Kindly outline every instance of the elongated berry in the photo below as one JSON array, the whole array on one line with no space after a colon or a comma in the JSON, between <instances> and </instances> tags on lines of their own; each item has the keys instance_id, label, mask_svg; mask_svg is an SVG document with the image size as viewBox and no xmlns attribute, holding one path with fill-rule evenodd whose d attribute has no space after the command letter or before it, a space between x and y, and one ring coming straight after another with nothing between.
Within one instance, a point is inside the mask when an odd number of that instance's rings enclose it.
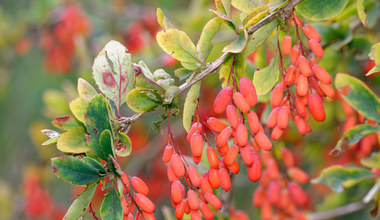
<instances>
[{"instance_id":1,"label":"elongated berry","mask_svg":"<svg viewBox=\"0 0 380 220\"><path fill-rule=\"evenodd\" d=\"M208 178L209 182L211 187L215 189L219 188L220 186L220 182L219 169L217 168L211 168L209 169Z\"/></svg>"},{"instance_id":2,"label":"elongated berry","mask_svg":"<svg viewBox=\"0 0 380 220\"><path fill-rule=\"evenodd\" d=\"M210 129L216 132L220 132L224 130L223 129L227 127L227 125L218 119L214 117L211 117L207 119L207 124Z\"/></svg>"},{"instance_id":3,"label":"elongated berry","mask_svg":"<svg viewBox=\"0 0 380 220\"><path fill-rule=\"evenodd\" d=\"M316 56L320 58L323 57L324 53L324 51L321 45L314 39L310 39L308 43L310 48Z\"/></svg>"},{"instance_id":4,"label":"elongated berry","mask_svg":"<svg viewBox=\"0 0 380 220\"><path fill-rule=\"evenodd\" d=\"M248 113L250 111L250 107L247 102L244 96L239 92L235 92L233 95L233 99L236 106L244 113Z\"/></svg>"},{"instance_id":5,"label":"elongated berry","mask_svg":"<svg viewBox=\"0 0 380 220\"><path fill-rule=\"evenodd\" d=\"M298 182L302 184L306 184L309 180L309 178L308 174L304 171L297 167L291 167L289 168L288 168L287 172L289 176L289 177Z\"/></svg>"},{"instance_id":6,"label":"elongated berry","mask_svg":"<svg viewBox=\"0 0 380 220\"><path fill-rule=\"evenodd\" d=\"M200 186L201 182L201 179L198 172L194 166L190 165L187 168L187 173L192 184L193 185L196 187Z\"/></svg>"},{"instance_id":7,"label":"elongated berry","mask_svg":"<svg viewBox=\"0 0 380 220\"><path fill-rule=\"evenodd\" d=\"M199 164L201 161L201 156L193 156L192 159L193 157L193 161L195 164Z\"/></svg>"},{"instance_id":8,"label":"elongated berry","mask_svg":"<svg viewBox=\"0 0 380 220\"><path fill-rule=\"evenodd\" d=\"M226 127L218 136L216 139L216 142L218 146L222 146L226 145L228 140L231 136L232 132L232 129L230 127Z\"/></svg>"},{"instance_id":9,"label":"elongated berry","mask_svg":"<svg viewBox=\"0 0 380 220\"><path fill-rule=\"evenodd\" d=\"M292 40L290 36L288 35L286 35L283 39L282 41L281 48L284 55L289 55L291 54L292 44Z\"/></svg>"},{"instance_id":10,"label":"elongated berry","mask_svg":"<svg viewBox=\"0 0 380 220\"><path fill-rule=\"evenodd\" d=\"M258 154L256 153L252 153L254 161L252 166L248 167L247 166L247 170L248 178L253 182L255 182L260 180L262 175L262 168L260 158Z\"/></svg>"},{"instance_id":11,"label":"elongated berry","mask_svg":"<svg viewBox=\"0 0 380 220\"><path fill-rule=\"evenodd\" d=\"M300 27L304 26L303 25L303 23L302 19L300 19L294 12L293 16L295 23Z\"/></svg>"},{"instance_id":12,"label":"elongated berry","mask_svg":"<svg viewBox=\"0 0 380 220\"><path fill-rule=\"evenodd\" d=\"M200 211L203 217L207 220L212 220L213 218L213 213L212 211L206 203L202 202L201 201L200 210Z\"/></svg>"},{"instance_id":13,"label":"elongated berry","mask_svg":"<svg viewBox=\"0 0 380 220\"><path fill-rule=\"evenodd\" d=\"M280 84L276 86L273 90L271 97L271 104L272 108L275 107L279 106L281 104L283 97L283 89L282 84L281 86Z\"/></svg>"},{"instance_id":14,"label":"elongated berry","mask_svg":"<svg viewBox=\"0 0 380 220\"><path fill-rule=\"evenodd\" d=\"M187 193L187 201L191 210L198 210L199 208L199 200L195 192L191 189L189 189Z\"/></svg>"},{"instance_id":15,"label":"elongated berry","mask_svg":"<svg viewBox=\"0 0 380 220\"><path fill-rule=\"evenodd\" d=\"M236 130L236 134L235 135L237 140L237 144L240 146L244 146L248 144L248 132L246 126L242 123L240 123Z\"/></svg>"},{"instance_id":16,"label":"elongated berry","mask_svg":"<svg viewBox=\"0 0 380 220\"><path fill-rule=\"evenodd\" d=\"M185 212L186 203L185 200L183 200L178 204L177 205L175 209L175 215L177 219L182 219L183 216Z\"/></svg>"},{"instance_id":17,"label":"elongated berry","mask_svg":"<svg viewBox=\"0 0 380 220\"><path fill-rule=\"evenodd\" d=\"M167 168L167 172L168 180L172 183L176 178L177 180L177 177L172 168L172 164L170 163L169 163Z\"/></svg>"},{"instance_id":18,"label":"elongated berry","mask_svg":"<svg viewBox=\"0 0 380 220\"><path fill-rule=\"evenodd\" d=\"M125 172L122 172L122 174L121 179L124 184L123 185L123 189L124 193L127 193L129 190L129 181L127 176Z\"/></svg>"},{"instance_id":19,"label":"elongated berry","mask_svg":"<svg viewBox=\"0 0 380 220\"><path fill-rule=\"evenodd\" d=\"M223 161L227 166L232 165L236 158L239 152L239 147L237 145L233 145L228 151L224 158L223 157Z\"/></svg>"},{"instance_id":20,"label":"elongated berry","mask_svg":"<svg viewBox=\"0 0 380 220\"><path fill-rule=\"evenodd\" d=\"M233 105L228 105L226 109L226 113L227 119L230 123L233 128L237 128L238 124L239 126L240 121L237 111L236 107Z\"/></svg>"},{"instance_id":21,"label":"elongated berry","mask_svg":"<svg viewBox=\"0 0 380 220\"><path fill-rule=\"evenodd\" d=\"M291 52L291 61L293 65L296 65L298 58L300 54L300 46L298 45L294 45Z\"/></svg>"},{"instance_id":22,"label":"elongated berry","mask_svg":"<svg viewBox=\"0 0 380 220\"><path fill-rule=\"evenodd\" d=\"M172 166L171 166L174 172L174 173L177 177L181 177L185 175L185 168L183 163L179 155L177 154L173 154L172 159L171 157L171 162Z\"/></svg>"},{"instance_id":23,"label":"elongated berry","mask_svg":"<svg viewBox=\"0 0 380 220\"><path fill-rule=\"evenodd\" d=\"M230 175L227 169L225 168L220 168L219 171L221 186L224 191L229 191L231 188L231 182Z\"/></svg>"},{"instance_id":24,"label":"elongated berry","mask_svg":"<svg viewBox=\"0 0 380 220\"><path fill-rule=\"evenodd\" d=\"M302 55L301 54L298 58L297 63L297 65L300 71L303 75L307 77L311 75L312 74L312 70L306 58Z\"/></svg>"},{"instance_id":25,"label":"elongated berry","mask_svg":"<svg viewBox=\"0 0 380 220\"><path fill-rule=\"evenodd\" d=\"M273 158L269 158L267 162L267 169L269 172L269 176L270 174L271 179L278 179L278 178L280 174L279 168L277 163L276 162Z\"/></svg>"},{"instance_id":26,"label":"elongated berry","mask_svg":"<svg viewBox=\"0 0 380 220\"><path fill-rule=\"evenodd\" d=\"M319 80L323 83L326 84L330 84L332 80L332 79L329 73L323 68L317 64L315 64L314 66L313 64L312 70L314 74L317 78Z\"/></svg>"},{"instance_id":27,"label":"elongated berry","mask_svg":"<svg viewBox=\"0 0 380 220\"><path fill-rule=\"evenodd\" d=\"M243 147L240 147L240 153L243 160L246 165L246 166L250 166L252 165L254 161L253 154L254 153L253 150L250 145L247 145Z\"/></svg>"},{"instance_id":28,"label":"elongated berry","mask_svg":"<svg viewBox=\"0 0 380 220\"><path fill-rule=\"evenodd\" d=\"M208 177L208 173L204 173L206 174L202 175L201 179L201 183L200 188L201 188L203 192L207 192L212 193L213 191L213 190L209 182Z\"/></svg>"},{"instance_id":29,"label":"elongated berry","mask_svg":"<svg viewBox=\"0 0 380 220\"><path fill-rule=\"evenodd\" d=\"M135 176L131 178L131 183L132 187L136 190L136 192L140 193L144 195L148 195L149 193L149 189L145 182L141 179L138 177Z\"/></svg>"},{"instance_id":30,"label":"elongated berry","mask_svg":"<svg viewBox=\"0 0 380 220\"><path fill-rule=\"evenodd\" d=\"M214 102L213 107L215 113L219 114L223 113L226 109L227 105L232 101L232 95L233 91L231 87L229 86L227 86L220 90L220 91L216 97Z\"/></svg>"},{"instance_id":31,"label":"elongated berry","mask_svg":"<svg viewBox=\"0 0 380 220\"><path fill-rule=\"evenodd\" d=\"M277 107L273 109L272 110L269 116L267 121L267 125L269 128L273 128L277 125L278 119L278 114L281 108L279 107Z\"/></svg>"},{"instance_id":32,"label":"elongated berry","mask_svg":"<svg viewBox=\"0 0 380 220\"><path fill-rule=\"evenodd\" d=\"M287 168L291 167L295 165L295 159L292 153L288 148L284 147L281 150L281 154L282 160L285 165Z\"/></svg>"},{"instance_id":33,"label":"elongated berry","mask_svg":"<svg viewBox=\"0 0 380 220\"><path fill-rule=\"evenodd\" d=\"M191 151L194 157L200 157L202 155L203 147L203 139L201 135L196 133L196 134L193 135L190 142L191 147Z\"/></svg>"},{"instance_id":34,"label":"elongated berry","mask_svg":"<svg viewBox=\"0 0 380 220\"><path fill-rule=\"evenodd\" d=\"M253 195L252 202L253 206L257 207L257 208L261 207L264 202L267 198L266 194L262 186L258 186L255 191Z\"/></svg>"},{"instance_id":35,"label":"elongated berry","mask_svg":"<svg viewBox=\"0 0 380 220\"><path fill-rule=\"evenodd\" d=\"M214 208L218 210L220 210L222 208L222 204L218 197L211 193L205 192L205 198L210 205Z\"/></svg>"},{"instance_id":36,"label":"elongated berry","mask_svg":"<svg viewBox=\"0 0 380 220\"><path fill-rule=\"evenodd\" d=\"M284 130L279 128L279 126L277 126L272 130L271 137L273 140L277 140L283 135L284 131Z\"/></svg>"},{"instance_id":37,"label":"elongated berry","mask_svg":"<svg viewBox=\"0 0 380 220\"><path fill-rule=\"evenodd\" d=\"M333 98L335 95L335 91L331 85L329 84L327 84L320 82L319 85L320 88L327 97Z\"/></svg>"},{"instance_id":38,"label":"elongated berry","mask_svg":"<svg viewBox=\"0 0 380 220\"><path fill-rule=\"evenodd\" d=\"M210 166L210 167L215 168L219 167L219 160L218 156L216 152L212 147L208 147L207 150L207 156Z\"/></svg>"},{"instance_id":39,"label":"elongated berry","mask_svg":"<svg viewBox=\"0 0 380 220\"><path fill-rule=\"evenodd\" d=\"M276 181L271 181L269 184L267 192L267 196L270 203L273 205L277 204L278 201L281 196L281 185L279 181L275 180Z\"/></svg>"},{"instance_id":40,"label":"elongated berry","mask_svg":"<svg viewBox=\"0 0 380 220\"><path fill-rule=\"evenodd\" d=\"M242 77L239 81L239 88L241 93L244 97L247 103L250 107L254 107L256 105L257 101L257 95L256 90L251 80L250 80L246 77Z\"/></svg>"},{"instance_id":41,"label":"elongated berry","mask_svg":"<svg viewBox=\"0 0 380 220\"><path fill-rule=\"evenodd\" d=\"M182 194L182 185L178 179L176 180L172 183L171 190L171 195L172 201L176 204L180 203L183 199Z\"/></svg>"},{"instance_id":42,"label":"elongated berry","mask_svg":"<svg viewBox=\"0 0 380 220\"><path fill-rule=\"evenodd\" d=\"M193 123L188 133L187 137L187 141L189 141L190 143L191 138L195 132L196 133L201 134L202 130L202 126L201 123L196 122L194 123Z\"/></svg>"},{"instance_id":43,"label":"elongated berry","mask_svg":"<svg viewBox=\"0 0 380 220\"><path fill-rule=\"evenodd\" d=\"M308 24L307 24L303 26L302 29L303 32L308 39L314 39L318 42L321 41L321 37L314 27Z\"/></svg>"},{"instance_id":44,"label":"elongated berry","mask_svg":"<svg viewBox=\"0 0 380 220\"><path fill-rule=\"evenodd\" d=\"M285 75L285 79L284 80L287 85L289 85L293 84L293 83L295 79L295 71L296 67L295 69L294 65L291 64L288 68Z\"/></svg>"},{"instance_id":45,"label":"elongated berry","mask_svg":"<svg viewBox=\"0 0 380 220\"><path fill-rule=\"evenodd\" d=\"M306 106L304 104L300 98L296 98L295 103L297 114L301 116L302 117L306 116L307 110Z\"/></svg>"},{"instance_id":46,"label":"elongated berry","mask_svg":"<svg viewBox=\"0 0 380 220\"><path fill-rule=\"evenodd\" d=\"M235 160L231 165L227 166L228 170L233 173L236 174L238 174L240 171L240 167L239 165Z\"/></svg>"},{"instance_id":47,"label":"elongated berry","mask_svg":"<svg viewBox=\"0 0 380 220\"><path fill-rule=\"evenodd\" d=\"M296 93L300 96L305 96L307 95L309 86L307 77L303 76L305 75L300 75L298 81L296 88Z\"/></svg>"},{"instance_id":48,"label":"elongated berry","mask_svg":"<svg viewBox=\"0 0 380 220\"><path fill-rule=\"evenodd\" d=\"M306 206L308 202L308 199L306 194L303 190L297 183L291 182L288 184L288 188L290 196L292 199L292 200L296 202L296 204L302 207Z\"/></svg>"},{"instance_id":49,"label":"elongated berry","mask_svg":"<svg viewBox=\"0 0 380 220\"><path fill-rule=\"evenodd\" d=\"M255 134L259 132L260 127L260 123L259 119L257 115L254 111L250 111L247 115L247 119L249 127L251 131L251 132Z\"/></svg>"},{"instance_id":50,"label":"elongated berry","mask_svg":"<svg viewBox=\"0 0 380 220\"><path fill-rule=\"evenodd\" d=\"M151 200L144 195L139 193L135 193L134 195L134 199L136 203L142 210L146 212L151 213L155 210L155 206Z\"/></svg>"},{"instance_id":51,"label":"elongated berry","mask_svg":"<svg viewBox=\"0 0 380 220\"><path fill-rule=\"evenodd\" d=\"M282 106L279 111L278 116L277 125L279 129L285 129L287 127L288 123L289 112L289 108L286 106Z\"/></svg>"},{"instance_id":52,"label":"elongated berry","mask_svg":"<svg viewBox=\"0 0 380 220\"><path fill-rule=\"evenodd\" d=\"M308 96L308 105L310 112L315 120L320 122L325 120L326 116L324 108L322 101L322 98L317 94L313 93Z\"/></svg>"},{"instance_id":53,"label":"elongated berry","mask_svg":"<svg viewBox=\"0 0 380 220\"><path fill-rule=\"evenodd\" d=\"M153 213L151 213L143 211L143 218L146 220L155 220L155 217Z\"/></svg>"},{"instance_id":54,"label":"elongated berry","mask_svg":"<svg viewBox=\"0 0 380 220\"><path fill-rule=\"evenodd\" d=\"M169 144L165 147L163 155L162 160L164 163L168 163L170 160L173 154L174 150L172 145L170 144Z\"/></svg>"},{"instance_id":55,"label":"elongated berry","mask_svg":"<svg viewBox=\"0 0 380 220\"><path fill-rule=\"evenodd\" d=\"M272 146L272 144L269 139L264 133L263 131L259 131L254 137L255 141L260 147L261 148L266 151L267 151L271 150Z\"/></svg>"}]
</instances>

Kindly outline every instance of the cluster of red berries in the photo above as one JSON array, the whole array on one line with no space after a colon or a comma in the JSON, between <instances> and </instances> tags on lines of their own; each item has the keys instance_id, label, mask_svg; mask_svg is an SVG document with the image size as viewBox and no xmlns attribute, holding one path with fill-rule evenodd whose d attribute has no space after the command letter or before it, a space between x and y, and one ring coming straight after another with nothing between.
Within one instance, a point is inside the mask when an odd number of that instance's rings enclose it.
<instances>
[{"instance_id":1,"label":"cluster of red berries","mask_svg":"<svg viewBox=\"0 0 380 220\"><path fill-rule=\"evenodd\" d=\"M23 181L23 185L25 202L23 209L25 214L28 218L43 218L55 220L62 219L65 214L65 208L59 206L55 203L47 189L46 189L41 185L39 175L37 171L31 170L25 174Z\"/></svg>"},{"instance_id":2,"label":"cluster of red berries","mask_svg":"<svg viewBox=\"0 0 380 220\"><path fill-rule=\"evenodd\" d=\"M152 220L156 219L153 213L155 209L155 205L147 196L150 190L144 181L140 178L135 176L131 177L123 171L122 175L121 180L123 184L123 195L121 199L123 210L124 219L128 220L132 220L134 219L139 220L141 219Z\"/></svg>"},{"instance_id":3,"label":"cluster of red berries","mask_svg":"<svg viewBox=\"0 0 380 220\"><path fill-rule=\"evenodd\" d=\"M323 58L324 51L320 44L321 37L317 31L310 25L306 24L304 25L301 19L294 14L292 22L295 26L297 35L296 44L292 47L292 39L288 34L283 38L281 46L282 54L291 58L291 62L285 70L282 61L282 56L280 51L280 69L282 73L281 83L276 86L273 91L271 97L271 104L272 110L267 122L268 127L273 129L271 135L272 139L276 140L280 138L288 124L288 118L296 122L298 132L302 135L309 133L312 129L307 123L310 117L309 111L314 119L320 122L325 120L326 116L322 100L322 97L329 97L331 98L335 96L335 92L331 85L332 79L328 72L323 68L317 64L316 58L310 53L303 43L299 34L299 27L302 27L302 31L307 38L309 47L316 57ZM294 83L295 89L290 88Z\"/></svg>"},{"instance_id":4,"label":"cluster of red berries","mask_svg":"<svg viewBox=\"0 0 380 220\"><path fill-rule=\"evenodd\" d=\"M282 148L281 153L281 159L286 170L287 176L281 174L279 166L280 164L272 157L270 153L263 152L263 163L266 168L263 172L262 178L259 185L256 189L253 196L252 202L254 206L261 209L261 215L262 219L292 219L303 220L307 218L300 212L300 209L304 209L309 207L309 198L299 184L306 184L309 180L308 175L301 169L295 166L295 160L294 156L290 150L286 148Z\"/></svg>"},{"instance_id":5,"label":"cluster of red berries","mask_svg":"<svg viewBox=\"0 0 380 220\"><path fill-rule=\"evenodd\" d=\"M72 56L73 57L75 50L75 40L78 35L87 36L90 29L90 23L87 17L83 12L80 6L75 4L68 4L62 8L58 18L58 22L54 26L52 30L45 30L41 33L40 40L41 47L45 54L45 67L50 71L58 73L66 73L71 70L74 63Z\"/></svg>"}]
</instances>

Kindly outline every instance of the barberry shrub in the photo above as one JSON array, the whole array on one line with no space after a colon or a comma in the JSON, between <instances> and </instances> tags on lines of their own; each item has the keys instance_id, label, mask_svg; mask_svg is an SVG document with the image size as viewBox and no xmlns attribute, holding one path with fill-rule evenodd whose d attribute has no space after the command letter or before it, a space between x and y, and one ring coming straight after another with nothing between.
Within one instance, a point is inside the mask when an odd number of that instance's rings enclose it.
<instances>
[{"instance_id":1,"label":"barberry shrub","mask_svg":"<svg viewBox=\"0 0 380 220\"><path fill-rule=\"evenodd\" d=\"M188 216L192 219L213 219L217 216L228 216L232 219L248 219L246 214L234 208L220 196L223 192L231 193L234 186L233 178L244 169L250 182L259 182L252 197L252 206L259 208L262 219L307 219L307 214L312 208L310 197L302 186L310 182L310 175L301 168L299 156L291 148L278 143L293 125L302 136L312 132L312 126L330 117L325 109L325 103L333 101L336 95L342 101L347 120L342 137L333 152L337 154L345 150L345 146L359 154L354 158L364 166L348 167L333 166L323 170L321 176L314 179L312 183L322 183L337 191L365 180L377 184L370 190L378 192L380 183L378 179L380 154L375 152L368 158L378 140L380 116L380 103L378 97L361 81L347 74L340 73L335 76L335 90L332 84L334 74L330 73L320 65L324 58L324 46L328 44L308 21L313 20L324 20L337 15L345 8L347 1L337 1L325 2L313 0L265 1L233 1L215 0L215 8L210 10L214 17L206 23L196 45L185 32L177 29L161 10L157 9L157 18L162 30L156 33L157 44L172 58L183 66L173 72L182 84L162 68L152 72L144 61L134 62L127 48L117 41L109 41L94 60L92 71L97 89L83 79L78 80L78 97L69 103L72 115L57 118L51 123L61 131L42 130L50 138L44 145L57 143L57 149L66 155L51 159L53 171L60 178L72 184L86 186L85 190L78 195L63 219L78 219L88 211L96 216L90 205L96 189L100 185L105 194L100 209L100 218L105 219L155 219L156 206L149 197L150 189L141 178L129 174L119 164L119 159L130 155L133 147L128 132L133 123L146 113L163 109L162 121L167 121L167 143L163 145L162 162L167 165L167 178L171 184L170 191L173 214L178 220ZM221 88L210 105L210 112L205 113L200 106L202 79L209 74L214 72L219 74ZM270 48L271 55L267 65L250 73L246 59L264 45ZM213 48L213 39L223 27L236 38L219 51L220 57L210 61L209 55ZM184 152L175 140L170 119L178 116L182 112L183 127L187 134L188 152ZM377 64L367 74L378 72L380 47L377 43L369 56ZM137 114L124 117L120 109L124 103ZM363 200L364 206L379 198L372 194ZM179 104L179 96L189 88L183 107Z\"/></svg>"}]
</instances>

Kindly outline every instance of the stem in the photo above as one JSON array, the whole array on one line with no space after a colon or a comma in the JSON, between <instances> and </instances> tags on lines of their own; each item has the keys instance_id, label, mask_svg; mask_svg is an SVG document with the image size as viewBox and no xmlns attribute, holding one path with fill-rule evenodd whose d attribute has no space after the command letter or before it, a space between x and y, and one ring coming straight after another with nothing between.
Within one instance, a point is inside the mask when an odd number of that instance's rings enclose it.
<instances>
[{"instance_id":1,"label":"stem","mask_svg":"<svg viewBox=\"0 0 380 220\"><path fill-rule=\"evenodd\" d=\"M331 210L323 212L309 214L307 218L307 219L312 220L323 220L332 219L337 217L346 215L363 209L368 207L368 206L373 200L373 199L380 189L380 179L378 179L375 184L368 192L360 202L351 203L347 205Z\"/></svg>"}]
</instances>

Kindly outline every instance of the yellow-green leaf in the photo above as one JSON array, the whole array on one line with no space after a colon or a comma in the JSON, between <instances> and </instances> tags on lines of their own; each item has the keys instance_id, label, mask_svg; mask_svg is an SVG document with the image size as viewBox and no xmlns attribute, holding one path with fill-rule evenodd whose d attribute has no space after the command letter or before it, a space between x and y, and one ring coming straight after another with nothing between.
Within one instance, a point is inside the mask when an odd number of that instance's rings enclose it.
<instances>
[{"instance_id":1,"label":"yellow-green leaf","mask_svg":"<svg viewBox=\"0 0 380 220\"><path fill-rule=\"evenodd\" d=\"M277 26L278 25L278 21L277 20L273 20L262 27L255 32L254 33L254 34L250 36L244 51L244 56L247 57L261 47L265 41L269 38Z\"/></svg>"},{"instance_id":2,"label":"yellow-green leaf","mask_svg":"<svg viewBox=\"0 0 380 220\"><path fill-rule=\"evenodd\" d=\"M207 22L207 23L204 27L201 34L200 38L197 44L197 49L199 56L201 60L205 60L208 55L210 51L212 46L211 42L215 35L218 31L222 21L219 17L216 17Z\"/></svg>"},{"instance_id":3,"label":"yellow-green leaf","mask_svg":"<svg viewBox=\"0 0 380 220\"><path fill-rule=\"evenodd\" d=\"M70 206L63 219L64 220L76 220L85 215L88 207L90 203L91 202L97 187L97 183L92 185L88 186L84 191L79 194L75 200Z\"/></svg>"},{"instance_id":4,"label":"yellow-green leaf","mask_svg":"<svg viewBox=\"0 0 380 220\"><path fill-rule=\"evenodd\" d=\"M153 109L159 105L160 103L148 96L148 94L146 94L150 91L144 92L146 91L140 91L139 89L135 89L131 91L130 91L127 96L127 103L129 108L134 111L138 113L142 113L147 112Z\"/></svg>"},{"instance_id":5,"label":"yellow-green leaf","mask_svg":"<svg viewBox=\"0 0 380 220\"><path fill-rule=\"evenodd\" d=\"M247 29L251 27L257 23L262 19L263 19L268 12L269 12L269 8L268 8L265 10L260 12L256 15L248 20L246 24L245 23L245 28Z\"/></svg>"},{"instance_id":6,"label":"yellow-green leaf","mask_svg":"<svg viewBox=\"0 0 380 220\"><path fill-rule=\"evenodd\" d=\"M157 8L156 14L158 23L159 23L162 28L166 30L166 29L173 28L174 28L174 26L168 19L164 14L162 10L159 8Z\"/></svg>"},{"instance_id":7,"label":"yellow-green leaf","mask_svg":"<svg viewBox=\"0 0 380 220\"><path fill-rule=\"evenodd\" d=\"M186 98L184 105L183 112L183 125L186 131L188 132L190 128L194 113L198 104L198 100L200 91L200 81L191 86L191 87L188 92Z\"/></svg>"},{"instance_id":8,"label":"yellow-green leaf","mask_svg":"<svg viewBox=\"0 0 380 220\"><path fill-rule=\"evenodd\" d=\"M91 149L90 148L87 144L85 136L85 129L82 127L76 127L62 134L59 138L57 142L57 149L62 152L69 153L82 153L87 152Z\"/></svg>"},{"instance_id":9,"label":"yellow-green leaf","mask_svg":"<svg viewBox=\"0 0 380 220\"><path fill-rule=\"evenodd\" d=\"M368 25L367 24L366 18L367 16L365 12L365 8L363 4L364 2L364 0L356 0L357 7L357 11L359 18L364 26Z\"/></svg>"},{"instance_id":10,"label":"yellow-green leaf","mask_svg":"<svg viewBox=\"0 0 380 220\"><path fill-rule=\"evenodd\" d=\"M120 148L116 150L116 152L117 156L124 157L128 156L131 153L132 149L132 143L130 139L125 133L119 132L117 136L117 138L120 142L118 143L122 146Z\"/></svg>"},{"instance_id":11,"label":"yellow-green leaf","mask_svg":"<svg viewBox=\"0 0 380 220\"><path fill-rule=\"evenodd\" d=\"M89 103L90 102L81 97L79 97L70 102L69 106L71 111L78 120L84 123L85 120L84 117L87 107Z\"/></svg>"},{"instance_id":12,"label":"yellow-green leaf","mask_svg":"<svg viewBox=\"0 0 380 220\"><path fill-rule=\"evenodd\" d=\"M97 94L97 93L94 87L89 83L85 80L79 77L77 87L78 93L80 97L87 100L88 101L90 101L93 96Z\"/></svg>"},{"instance_id":13,"label":"yellow-green leaf","mask_svg":"<svg viewBox=\"0 0 380 220\"><path fill-rule=\"evenodd\" d=\"M280 74L278 62L279 62L279 57L276 53L276 56L271 60L269 65L266 67L262 69L255 71L253 79L253 84L255 85L256 89L258 95L264 95L270 91L276 83L278 81Z\"/></svg>"}]
</instances>

